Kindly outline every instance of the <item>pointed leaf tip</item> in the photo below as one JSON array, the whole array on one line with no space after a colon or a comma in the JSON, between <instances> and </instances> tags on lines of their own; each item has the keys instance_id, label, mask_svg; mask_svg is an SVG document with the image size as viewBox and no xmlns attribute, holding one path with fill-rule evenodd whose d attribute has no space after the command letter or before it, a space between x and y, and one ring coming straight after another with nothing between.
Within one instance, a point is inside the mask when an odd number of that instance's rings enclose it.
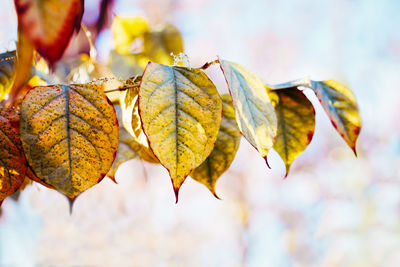
<instances>
[{"instance_id":1,"label":"pointed leaf tip","mask_svg":"<svg viewBox=\"0 0 400 267\"><path fill-rule=\"evenodd\" d=\"M179 199L179 191L180 187L175 187L174 185L174 192L176 200L175 204L177 204Z\"/></svg>"},{"instance_id":2,"label":"pointed leaf tip","mask_svg":"<svg viewBox=\"0 0 400 267\"><path fill-rule=\"evenodd\" d=\"M77 197L73 198L71 198L67 197L69 205L69 212L71 216L73 211L73 206Z\"/></svg>"},{"instance_id":3,"label":"pointed leaf tip","mask_svg":"<svg viewBox=\"0 0 400 267\"><path fill-rule=\"evenodd\" d=\"M284 178L285 180L288 176L290 167L290 164L288 165L285 164L285 173Z\"/></svg>"},{"instance_id":4,"label":"pointed leaf tip","mask_svg":"<svg viewBox=\"0 0 400 267\"><path fill-rule=\"evenodd\" d=\"M118 184L118 182L116 180L114 175L108 175L107 177L116 184Z\"/></svg>"},{"instance_id":5,"label":"pointed leaf tip","mask_svg":"<svg viewBox=\"0 0 400 267\"><path fill-rule=\"evenodd\" d=\"M356 152L356 147L355 146L351 148L355 155L355 157L358 157L357 150Z\"/></svg>"},{"instance_id":6,"label":"pointed leaf tip","mask_svg":"<svg viewBox=\"0 0 400 267\"><path fill-rule=\"evenodd\" d=\"M222 200L217 194L214 189L212 192L212 193L216 199L217 198L218 200Z\"/></svg>"},{"instance_id":7,"label":"pointed leaf tip","mask_svg":"<svg viewBox=\"0 0 400 267\"><path fill-rule=\"evenodd\" d=\"M264 158L264 159L268 168L271 169L271 168L268 162L267 157L266 155Z\"/></svg>"}]
</instances>

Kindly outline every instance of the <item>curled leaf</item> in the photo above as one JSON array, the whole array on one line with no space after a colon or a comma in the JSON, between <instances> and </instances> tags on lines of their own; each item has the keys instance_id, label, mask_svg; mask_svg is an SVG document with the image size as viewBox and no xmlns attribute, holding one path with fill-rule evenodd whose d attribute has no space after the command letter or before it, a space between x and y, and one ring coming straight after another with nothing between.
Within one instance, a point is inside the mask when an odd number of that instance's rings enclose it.
<instances>
[{"instance_id":1,"label":"curled leaf","mask_svg":"<svg viewBox=\"0 0 400 267\"><path fill-rule=\"evenodd\" d=\"M118 148L115 159L111 168L107 175L109 177L115 182L115 174L119 166L123 163L131 159L138 158L146 161L150 163L159 163L158 159L156 158L151 150L137 142L125 129L121 123L119 123L119 143ZM121 121L121 109L119 105L114 106L119 121Z\"/></svg>"},{"instance_id":2,"label":"curled leaf","mask_svg":"<svg viewBox=\"0 0 400 267\"><path fill-rule=\"evenodd\" d=\"M24 179L26 171L26 160L23 152L18 129L19 125L19 117L15 110L8 108L1 108L0 111L0 203L7 197L13 194L21 185Z\"/></svg>"},{"instance_id":3,"label":"curled leaf","mask_svg":"<svg viewBox=\"0 0 400 267\"><path fill-rule=\"evenodd\" d=\"M316 94L324 109L330 119L332 124L341 136L355 153L356 155L356 143L361 127L361 120L356 100L354 95L351 90L338 82L333 80L328 80L324 81L311 81L311 87Z\"/></svg>"},{"instance_id":4,"label":"curled leaf","mask_svg":"<svg viewBox=\"0 0 400 267\"><path fill-rule=\"evenodd\" d=\"M27 160L38 178L45 183L51 186L71 199L76 198L79 194L101 181L110 168L114 159L118 144L118 125L114 109L112 105L103 93L90 86L66 85L56 85L50 86L36 87L27 94L21 106L21 139Z\"/></svg>"},{"instance_id":5,"label":"curled leaf","mask_svg":"<svg viewBox=\"0 0 400 267\"><path fill-rule=\"evenodd\" d=\"M125 82L126 86L132 86L121 93L120 98L120 102L122 113L122 121L123 125L127 131L131 134L134 140L146 147L148 147L148 143L147 138L142 129L142 125L140 120L138 106L138 94L139 82L141 81L141 77L139 76L132 79L129 79Z\"/></svg>"},{"instance_id":6,"label":"curled leaf","mask_svg":"<svg viewBox=\"0 0 400 267\"><path fill-rule=\"evenodd\" d=\"M66 48L71 38L74 31L79 29L84 9L83 0L49 0L45 1L41 0L15 0L15 4L17 12L19 26L27 37L33 44L38 52L53 65L60 59Z\"/></svg>"},{"instance_id":7,"label":"curled leaf","mask_svg":"<svg viewBox=\"0 0 400 267\"><path fill-rule=\"evenodd\" d=\"M291 88L276 90L270 90L268 93L276 112L276 114L278 121L278 133L273 147L278 153L284 161L286 168L286 177L288 174L290 166L294 159L302 152L303 152L311 141L314 133L315 123L315 112L311 103L303 93L295 87Z\"/></svg>"},{"instance_id":8,"label":"curled leaf","mask_svg":"<svg viewBox=\"0 0 400 267\"><path fill-rule=\"evenodd\" d=\"M33 64L33 58L34 48L31 42L27 37L25 33L21 31L19 26L18 33L18 38L16 55L16 59L15 76L12 88L10 94L10 101L13 103L22 93L24 86L31 77L31 75Z\"/></svg>"},{"instance_id":9,"label":"curled leaf","mask_svg":"<svg viewBox=\"0 0 400 267\"><path fill-rule=\"evenodd\" d=\"M4 53L0 54L0 101L4 99L6 95L10 92L14 80L15 74L15 73L16 51L11 51Z\"/></svg>"},{"instance_id":10,"label":"curled leaf","mask_svg":"<svg viewBox=\"0 0 400 267\"><path fill-rule=\"evenodd\" d=\"M237 124L244 137L258 150L262 157L266 157L270 148L272 148L277 131L277 120L274 109L269 98L262 81L252 73L241 65L228 61L219 59L220 65L225 77L234 105Z\"/></svg>"},{"instance_id":11,"label":"curled leaf","mask_svg":"<svg viewBox=\"0 0 400 267\"><path fill-rule=\"evenodd\" d=\"M172 67L150 62L144 72L139 90L139 112L145 133L148 138L150 147L160 162L170 173L177 201L180 187L192 170L200 165L212 151L218 132L221 121L222 107L221 99L214 85L201 70L178 67Z\"/></svg>"},{"instance_id":12,"label":"curled leaf","mask_svg":"<svg viewBox=\"0 0 400 267\"><path fill-rule=\"evenodd\" d=\"M234 158L239 147L241 135L236 123L234 110L232 101L229 95L222 95L223 111L222 120L215 145L211 153L203 163L195 169L194 169L190 175L193 179L203 184L213 193L215 197L219 198L215 191L215 185L220 176L229 168Z\"/></svg>"}]
</instances>

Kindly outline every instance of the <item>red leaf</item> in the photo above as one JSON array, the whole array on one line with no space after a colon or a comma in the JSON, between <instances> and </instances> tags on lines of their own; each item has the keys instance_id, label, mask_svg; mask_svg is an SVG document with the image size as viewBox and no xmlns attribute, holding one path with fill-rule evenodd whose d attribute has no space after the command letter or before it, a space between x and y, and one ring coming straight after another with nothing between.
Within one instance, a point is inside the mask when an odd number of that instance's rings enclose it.
<instances>
[{"instance_id":1,"label":"red leaf","mask_svg":"<svg viewBox=\"0 0 400 267\"><path fill-rule=\"evenodd\" d=\"M19 133L19 116L13 109L5 108L1 108L0 111L0 203L7 197L14 193L20 186L24 179L27 167L26 162L21 143Z\"/></svg>"},{"instance_id":2,"label":"red leaf","mask_svg":"<svg viewBox=\"0 0 400 267\"><path fill-rule=\"evenodd\" d=\"M28 38L34 45L37 51L52 65L60 59L66 48L71 38L74 30L79 30L84 10L84 5L83 0L49 0L45 1L39 0L15 0L15 4L18 17L18 21L19 25Z\"/></svg>"}]
</instances>

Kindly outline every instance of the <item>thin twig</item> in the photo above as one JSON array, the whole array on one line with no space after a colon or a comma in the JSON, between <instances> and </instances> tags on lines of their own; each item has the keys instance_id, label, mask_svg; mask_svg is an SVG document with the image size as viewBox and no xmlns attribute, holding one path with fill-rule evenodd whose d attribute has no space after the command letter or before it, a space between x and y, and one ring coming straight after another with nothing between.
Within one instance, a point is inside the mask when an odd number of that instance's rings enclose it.
<instances>
[{"instance_id":1,"label":"thin twig","mask_svg":"<svg viewBox=\"0 0 400 267\"><path fill-rule=\"evenodd\" d=\"M84 23L81 23L81 27L84 32L89 44L90 49L89 54L91 60L95 60L97 55L97 52L91 37L92 35L90 31L88 29Z\"/></svg>"},{"instance_id":2,"label":"thin twig","mask_svg":"<svg viewBox=\"0 0 400 267\"><path fill-rule=\"evenodd\" d=\"M105 90L104 93L109 93L119 91L124 91L128 89L138 87L138 85L126 85L115 89Z\"/></svg>"},{"instance_id":3,"label":"thin twig","mask_svg":"<svg viewBox=\"0 0 400 267\"><path fill-rule=\"evenodd\" d=\"M219 59L217 59L215 60L210 62L206 62L204 65L199 68L200 69L204 70L208 68L213 65L218 63L218 64L220 63Z\"/></svg>"}]
</instances>

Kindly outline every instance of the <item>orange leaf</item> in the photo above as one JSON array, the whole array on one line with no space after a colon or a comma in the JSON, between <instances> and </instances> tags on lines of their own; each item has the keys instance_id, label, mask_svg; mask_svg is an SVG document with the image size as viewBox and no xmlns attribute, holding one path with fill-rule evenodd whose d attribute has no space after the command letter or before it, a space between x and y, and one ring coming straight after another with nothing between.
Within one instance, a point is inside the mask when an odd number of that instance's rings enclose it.
<instances>
[{"instance_id":1,"label":"orange leaf","mask_svg":"<svg viewBox=\"0 0 400 267\"><path fill-rule=\"evenodd\" d=\"M15 76L12 88L10 92L9 102L13 103L23 91L25 83L29 80L32 71L34 47L25 34L18 28L18 38L16 56Z\"/></svg>"},{"instance_id":2,"label":"orange leaf","mask_svg":"<svg viewBox=\"0 0 400 267\"><path fill-rule=\"evenodd\" d=\"M26 160L23 152L19 134L19 117L15 110L8 108L1 108L0 111L0 204L7 197L13 194L21 185L24 179L26 171Z\"/></svg>"},{"instance_id":3,"label":"orange leaf","mask_svg":"<svg viewBox=\"0 0 400 267\"><path fill-rule=\"evenodd\" d=\"M27 160L38 178L46 184L52 186L72 200L82 192L100 182L109 170L113 162L118 145L118 125L114 109L106 96L95 87L74 85L54 85L37 87L28 92L21 106L21 138Z\"/></svg>"}]
</instances>

